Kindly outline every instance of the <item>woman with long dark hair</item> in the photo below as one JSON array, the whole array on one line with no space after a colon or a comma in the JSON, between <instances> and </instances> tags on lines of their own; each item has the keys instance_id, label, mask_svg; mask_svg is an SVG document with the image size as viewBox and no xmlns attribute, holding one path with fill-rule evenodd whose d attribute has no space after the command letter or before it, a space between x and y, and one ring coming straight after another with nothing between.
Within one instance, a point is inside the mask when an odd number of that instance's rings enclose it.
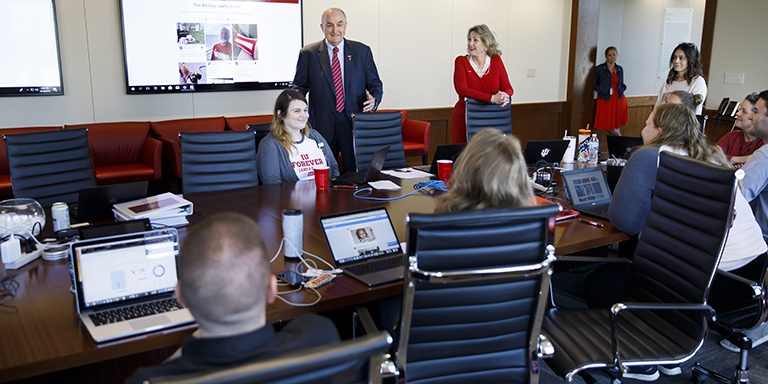
<instances>
[{"instance_id":1,"label":"woman with long dark hair","mask_svg":"<svg viewBox=\"0 0 768 384\"><path fill-rule=\"evenodd\" d=\"M695 114L699 115L703 112L703 103L707 95L707 86L706 81L703 76L703 69L700 59L700 54L698 49L694 43L681 43L674 50L670 58L670 69L667 78L660 88L656 106L666 103L670 94L674 91L681 90L691 93L695 97L699 94L702 102L696 106Z\"/></svg>"}]
</instances>

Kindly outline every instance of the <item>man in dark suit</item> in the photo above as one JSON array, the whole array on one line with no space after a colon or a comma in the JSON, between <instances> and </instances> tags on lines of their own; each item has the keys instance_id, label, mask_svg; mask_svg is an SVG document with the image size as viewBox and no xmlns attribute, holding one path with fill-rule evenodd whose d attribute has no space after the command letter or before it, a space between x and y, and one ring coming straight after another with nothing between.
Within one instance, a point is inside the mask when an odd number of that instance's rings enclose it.
<instances>
[{"instance_id":1,"label":"man in dark suit","mask_svg":"<svg viewBox=\"0 0 768 384\"><path fill-rule=\"evenodd\" d=\"M321 28L326 36L324 40L305 46L300 52L293 87L304 94L309 93L309 122L314 129L320 132L329 143L334 156L341 152L345 172L356 171L353 143L351 114L365 112L375 111L381 101L383 89L370 48L365 44L344 39L347 23L346 16L342 10L337 8L330 8L323 13L321 20Z\"/></svg>"}]
</instances>

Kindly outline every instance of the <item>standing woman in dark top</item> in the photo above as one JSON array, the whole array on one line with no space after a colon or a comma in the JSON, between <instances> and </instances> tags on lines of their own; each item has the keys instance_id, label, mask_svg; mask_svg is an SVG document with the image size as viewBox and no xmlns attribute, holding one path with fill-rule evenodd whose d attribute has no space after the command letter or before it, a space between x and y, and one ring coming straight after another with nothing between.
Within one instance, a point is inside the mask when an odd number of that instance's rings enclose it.
<instances>
[{"instance_id":1,"label":"standing woman in dark top","mask_svg":"<svg viewBox=\"0 0 768 384\"><path fill-rule=\"evenodd\" d=\"M597 66L595 74L594 88L597 93L597 107L594 125L597 129L606 130L609 135L620 136L620 127L627 124L628 120L627 103L624 93L626 89L624 82L624 72L622 67L616 63L618 53L616 47L610 46L605 51L606 62Z\"/></svg>"}]
</instances>

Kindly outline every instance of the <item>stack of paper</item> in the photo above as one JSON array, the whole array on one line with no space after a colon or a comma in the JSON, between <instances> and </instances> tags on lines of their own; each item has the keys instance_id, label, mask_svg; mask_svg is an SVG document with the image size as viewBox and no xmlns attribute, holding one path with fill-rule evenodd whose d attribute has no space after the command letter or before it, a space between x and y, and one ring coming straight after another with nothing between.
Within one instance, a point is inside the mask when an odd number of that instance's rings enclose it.
<instances>
[{"instance_id":1,"label":"stack of paper","mask_svg":"<svg viewBox=\"0 0 768 384\"><path fill-rule=\"evenodd\" d=\"M163 194L123 203L117 204L113 206L113 212L117 221L124 221L148 218L153 225L158 224L168 226L175 226L188 224L186 216L193 214L193 204L189 201L168 192Z\"/></svg>"},{"instance_id":2,"label":"stack of paper","mask_svg":"<svg viewBox=\"0 0 768 384\"><path fill-rule=\"evenodd\" d=\"M429 178L433 176L433 175L427 172L421 171L417 169L408 167L410 168L405 168L393 170L382 170L381 173L402 179L408 179Z\"/></svg>"}]
</instances>

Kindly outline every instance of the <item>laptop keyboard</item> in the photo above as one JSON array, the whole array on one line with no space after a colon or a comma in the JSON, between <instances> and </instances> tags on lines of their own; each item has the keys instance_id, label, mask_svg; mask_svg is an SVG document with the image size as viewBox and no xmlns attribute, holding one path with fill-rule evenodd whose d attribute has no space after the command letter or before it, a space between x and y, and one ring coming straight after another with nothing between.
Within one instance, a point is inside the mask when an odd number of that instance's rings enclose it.
<instances>
[{"instance_id":1,"label":"laptop keyboard","mask_svg":"<svg viewBox=\"0 0 768 384\"><path fill-rule=\"evenodd\" d=\"M586 207L579 209L580 212L597 217L605 219L608 219L608 212L609 204L601 204L603 205L592 206Z\"/></svg>"},{"instance_id":2,"label":"laptop keyboard","mask_svg":"<svg viewBox=\"0 0 768 384\"><path fill-rule=\"evenodd\" d=\"M160 300L137 305L120 308L112 310L98 312L88 315L96 326L124 321L156 314L178 310L184 308L173 297L168 299Z\"/></svg>"},{"instance_id":3,"label":"laptop keyboard","mask_svg":"<svg viewBox=\"0 0 768 384\"><path fill-rule=\"evenodd\" d=\"M363 275L372 273L404 265L404 257L395 257L384 259L374 262L367 263L355 266L346 267L344 268L357 275Z\"/></svg>"}]
</instances>

